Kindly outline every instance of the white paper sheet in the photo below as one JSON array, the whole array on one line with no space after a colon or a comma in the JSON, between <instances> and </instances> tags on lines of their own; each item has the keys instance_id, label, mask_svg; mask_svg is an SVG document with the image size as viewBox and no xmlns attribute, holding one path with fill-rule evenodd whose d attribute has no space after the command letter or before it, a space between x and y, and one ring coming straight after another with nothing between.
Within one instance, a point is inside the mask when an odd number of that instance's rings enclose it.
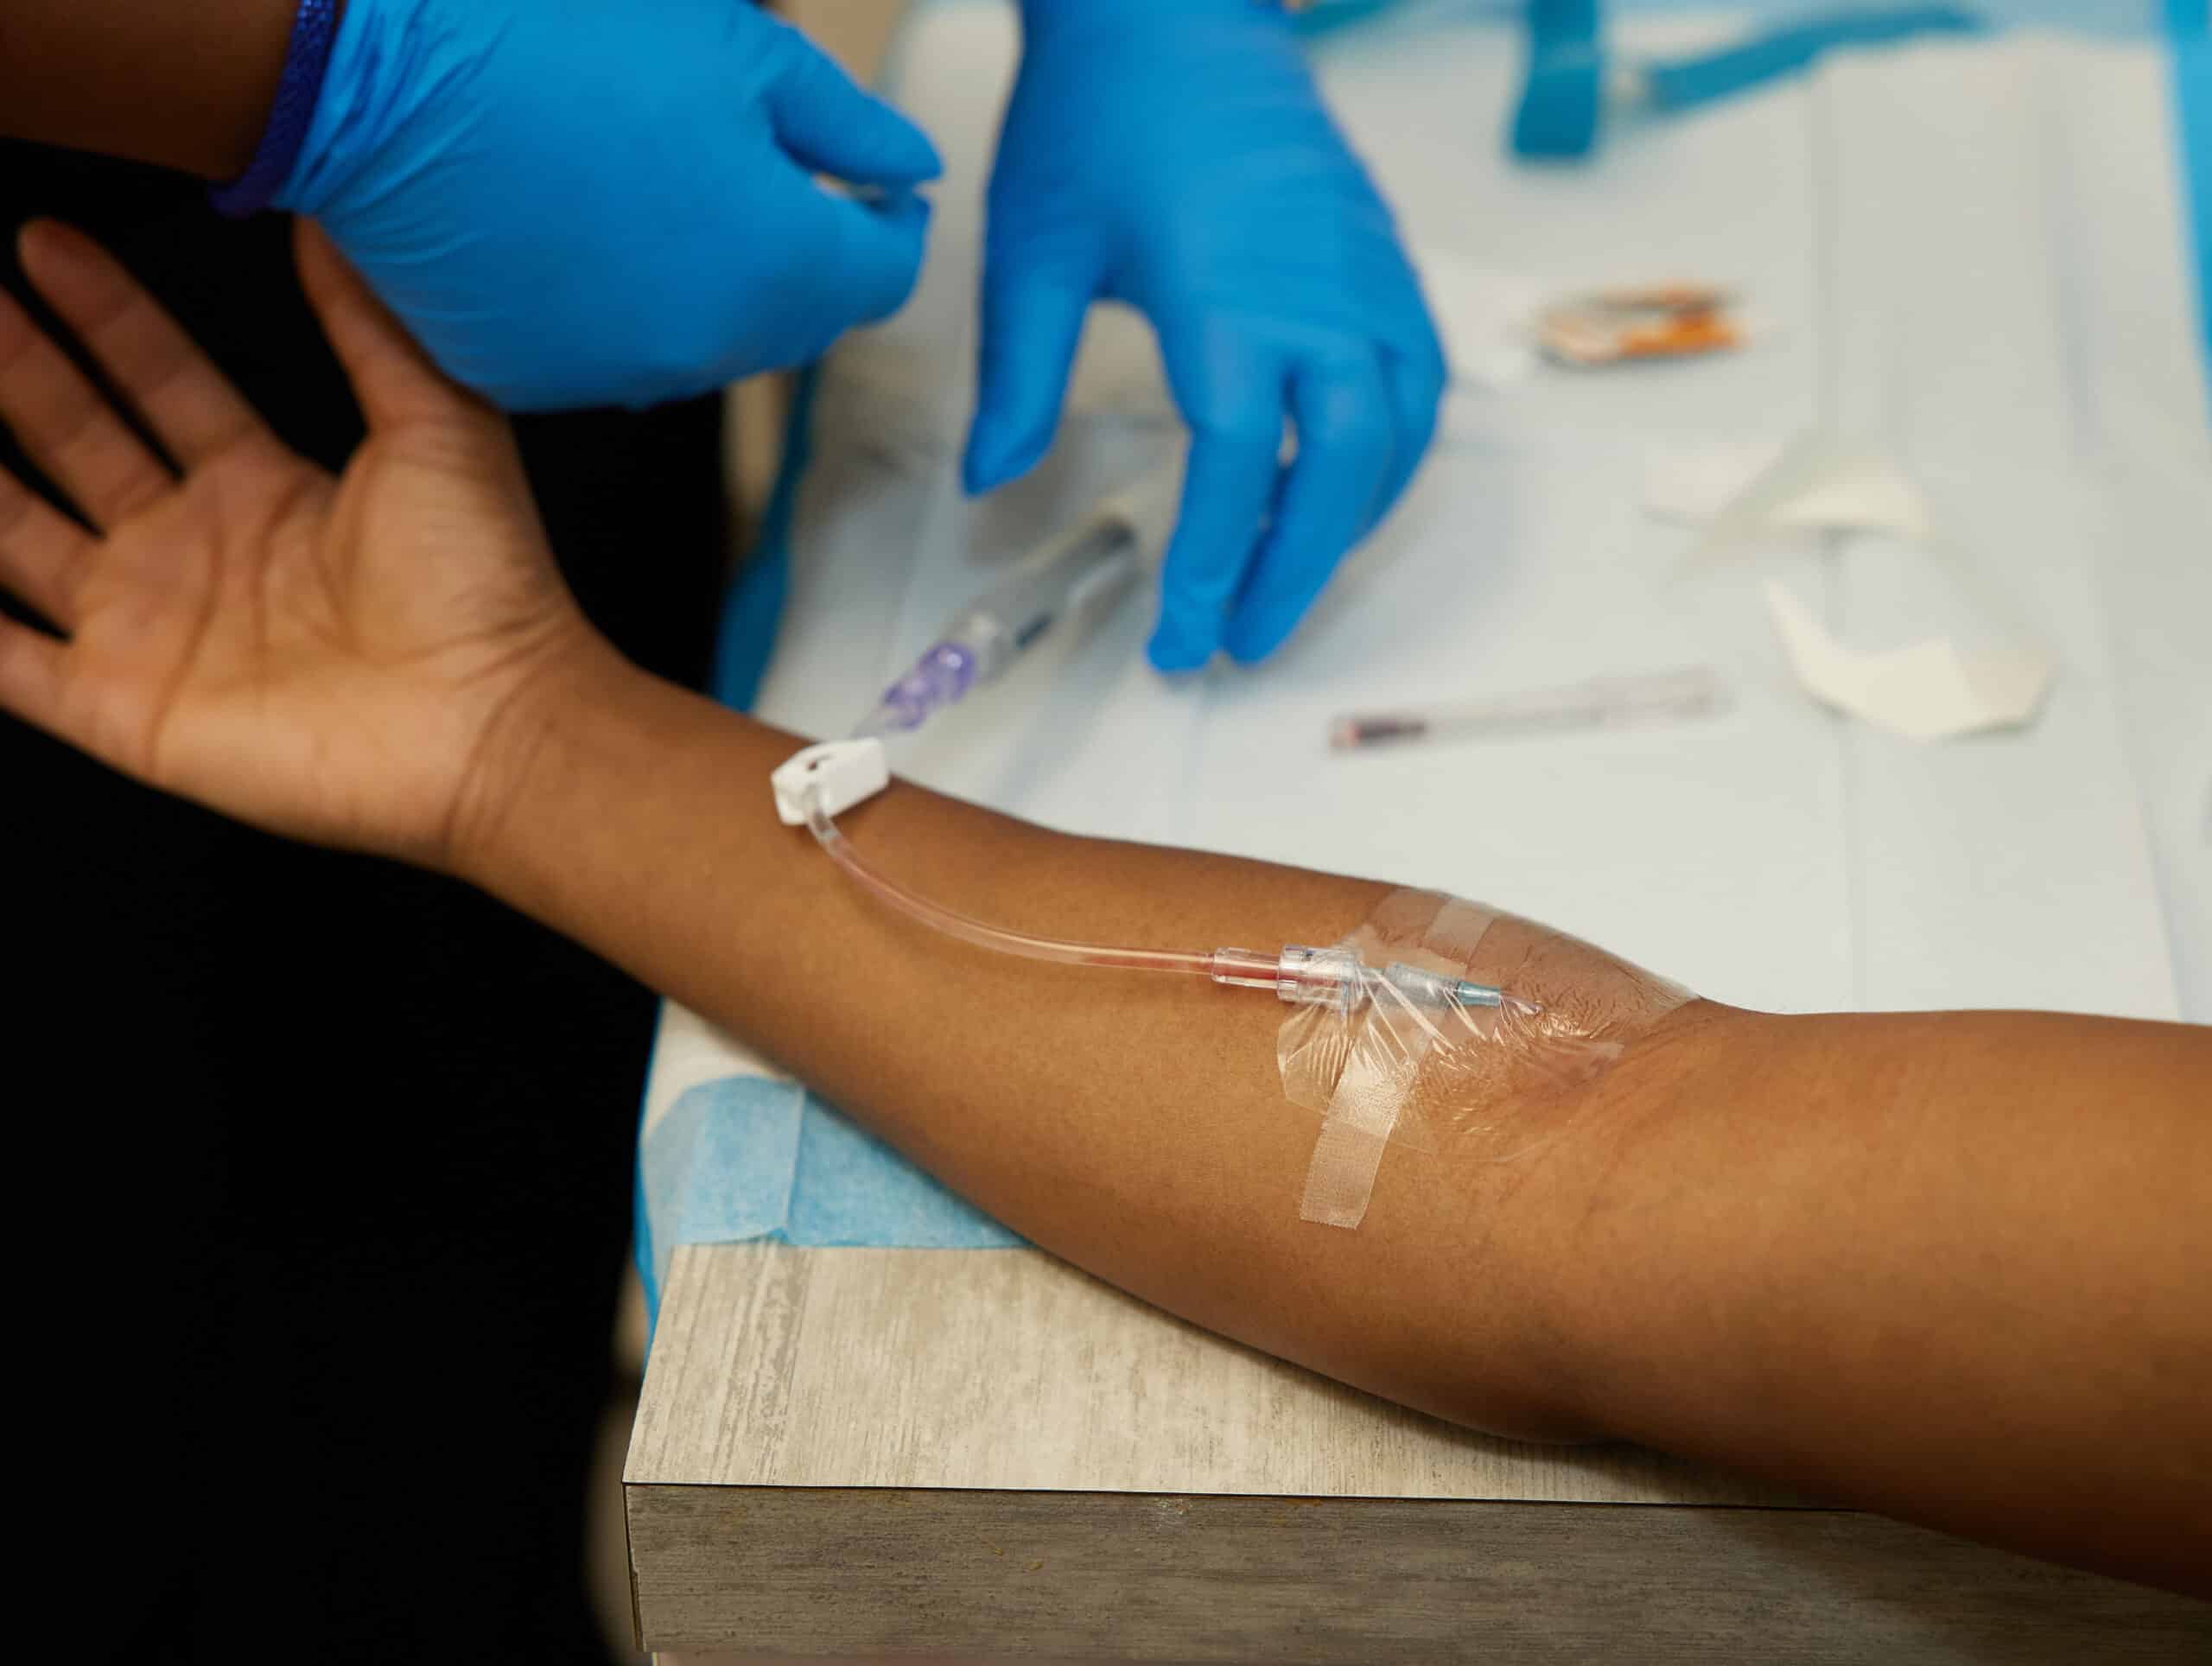
<instances>
[{"instance_id":1,"label":"white paper sheet","mask_svg":"<svg viewBox=\"0 0 2212 1666\"><path fill-rule=\"evenodd\" d=\"M1439 36L1411 64L1350 50L1326 65L1340 113L1418 241L1560 288L1685 270L1742 285L1777 326L1750 353L1619 378L1530 378L1439 450L1404 508L1270 666L1171 684L1141 665L1147 609L1135 607L1072 655L1037 664L893 760L918 779L1057 824L1443 884L1558 922L1729 999L1781 1008L2016 1003L2170 1014L2171 970L2087 565L2093 503L2070 461L2064 314L2053 295L2054 209L2036 181L2050 86L2032 41L1892 54L1774 88L1610 150L1591 170L1529 172L1506 165L1494 139L1518 64L1510 33L1474 24ZM841 728L999 563L1154 455L1163 430L1110 421L1113 399L1081 409L1041 477L983 506L962 499L951 471L970 375L974 210L992 129L975 86L1010 61L1010 35L996 7L941 5L917 17L906 50L963 67L958 84L901 89L947 154L934 255L914 307L877 335L931 366L942 448L868 475L826 458L802 501L800 592L762 703L767 715L821 732ZM1679 575L1690 534L1641 513L1645 455L1654 437L1779 439L1826 428L1884 436L2022 628L2068 668L2033 728L1935 749L1837 721L1805 701L1772 630L1759 581L1778 575L1829 632L1857 643L1909 643L1929 633L1909 562L1783 550L1751 572ZM1333 757L1322 742L1333 712L1693 662L1718 665L1739 696L1734 714L1713 724L1481 748ZM881 598L911 551L911 568L888 617Z\"/></svg>"}]
</instances>

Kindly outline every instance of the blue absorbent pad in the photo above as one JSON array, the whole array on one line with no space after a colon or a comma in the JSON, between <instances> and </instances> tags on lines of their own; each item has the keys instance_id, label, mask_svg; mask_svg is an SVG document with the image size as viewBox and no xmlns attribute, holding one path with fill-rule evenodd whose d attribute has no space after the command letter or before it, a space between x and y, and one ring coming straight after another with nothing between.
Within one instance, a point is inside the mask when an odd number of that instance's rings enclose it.
<instances>
[{"instance_id":1,"label":"blue absorbent pad","mask_svg":"<svg viewBox=\"0 0 2212 1666\"><path fill-rule=\"evenodd\" d=\"M684 1093L645 1134L639 1163L645 1223L657 1248L652 1254L656 1284L673 1244L772 1239L803 1246L884 1246L956 1249L1016 1247L1024 1241L970 1205L797 1083L764 1076L737 1075L700 1084Z\"/></svg>"}]
</instances>

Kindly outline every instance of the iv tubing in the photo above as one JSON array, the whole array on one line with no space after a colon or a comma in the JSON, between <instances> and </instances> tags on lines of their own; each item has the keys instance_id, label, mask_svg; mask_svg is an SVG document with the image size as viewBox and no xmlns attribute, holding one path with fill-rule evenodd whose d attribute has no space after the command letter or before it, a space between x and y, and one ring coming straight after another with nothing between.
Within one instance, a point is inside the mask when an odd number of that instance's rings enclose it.
<instances>
[{"instance_id":1,"label":"iv tubing","mask_svg":"<svg viewBox=\"0 0 2212 1666\"><path fill-rule=\"evenodd\" d=\"M918 895L870 866L836 826L818 792L811 792L805 801L805 823L821 848L843 872L875 898L950 937L987 950L1047 963L1206 977L1224 986L1270 990L1290 1005L1327 1004L1349 1011L1367 999L1369 991L1356 963L1338 952L1289 944L1276 955L1228 947L1205 953L1111 946L1043 938L991 925ZM1516 1010L1536 1012L1535 1006L1489 986L1395 966L1389 970L1402 981L1395 997L1402 1003L1410 989L1427 1000L1461 1006L1497 1007L1510 1002Z\"/></svg>"},{"instance_id":2,"label":"iv tubing","mask_svg":"<svg viewBox=\"0 0 2212 1666\"><path fill-rule=\"evenodd\" d=\"M991 925L919 896L868 866L817 800L809 804L807 825L823 849L844 872L880 900L954 938L983 948L1046 962L1207 976L1214 974L1217 956L1182 951L1112 947L1046 938ZM1268 961L1268 986L1274 985L1274 962Z\"/></svg>"}]
</instances>

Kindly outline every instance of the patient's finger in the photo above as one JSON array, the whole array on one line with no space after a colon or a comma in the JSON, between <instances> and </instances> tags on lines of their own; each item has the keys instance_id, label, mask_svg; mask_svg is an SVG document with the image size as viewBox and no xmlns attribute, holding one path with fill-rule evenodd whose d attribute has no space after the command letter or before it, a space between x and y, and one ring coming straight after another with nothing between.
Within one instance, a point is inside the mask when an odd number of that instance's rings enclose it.
<instances>
[{"instance_id":1,"label":"patient's finger","mask_svg":"<svg viewBox=\"0 0 2212 1666\"><path fill-rule=\"evenodd\" d=\"M94 545L80 529L54 510L4 470L0 470L0 585L65 631L75 627L75 592Z\"/></svg>"},{"instance_id":2,"label":"patient's finger","mask_svg":"<svg viewBox=\"0 0 2212 1666\"><path fill-rule=\"evenodd\" d=\"M73 739L62 731L65 645L54 639L0 614L0 709L67 741Z\"/></svg>"},{"instance_id":3,"label":"patient's finger","mask_svg":"<svg viewBox=\"0 0 2212 1666\"><path fill-rule=\"evenodd\" d=\"M179 463L188 470L259 429L255 412L161 305L111 256L79 232L49 220L27 226L20 240L21 258L28 276Z\"/></svg>"},{"instance_id":4,"label":"patient's finger","mask_svg":"<svg viewBox=\"0 0 2212 1666\"><path fill-rule=\"evenodd\" d=\"M411 421L486 420L493 416L490 408L452 383L436 367L318 226L302 219L295 227L295 253L302 283L372 429Z\"/></svg>"},{"instance_id":5,"label":"patient's finger","mask_svg":"<svg viewBox=\"0 0 2212 1666\"><path fill-rule=\"evenodd\" d=\"M174 478L13 300L0 294L0 418L10 426L19 444L89 519L105 529L173 488Z\"/></svg>"}]
</instances>

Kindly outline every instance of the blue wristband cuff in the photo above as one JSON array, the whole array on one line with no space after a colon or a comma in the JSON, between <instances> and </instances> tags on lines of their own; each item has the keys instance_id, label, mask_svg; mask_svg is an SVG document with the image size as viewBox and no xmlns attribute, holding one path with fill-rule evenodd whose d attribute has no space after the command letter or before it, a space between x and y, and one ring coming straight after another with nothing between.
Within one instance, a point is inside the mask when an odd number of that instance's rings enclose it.
<instances>
[{"instance_id":1,"label":"blue wristband cuff","mask_svg":"<svg viewBox=\"0 0 2212 1666\"><path fill-rule=\"evenodd\" d=\"M247 169L236 180L211 190L211 201L219 213L232 218L245 218L269 207L290 175L312 121L331 55L340 0L302 0L293 24L282 77L262 138Z\"/></svg>"}]
</instances>

